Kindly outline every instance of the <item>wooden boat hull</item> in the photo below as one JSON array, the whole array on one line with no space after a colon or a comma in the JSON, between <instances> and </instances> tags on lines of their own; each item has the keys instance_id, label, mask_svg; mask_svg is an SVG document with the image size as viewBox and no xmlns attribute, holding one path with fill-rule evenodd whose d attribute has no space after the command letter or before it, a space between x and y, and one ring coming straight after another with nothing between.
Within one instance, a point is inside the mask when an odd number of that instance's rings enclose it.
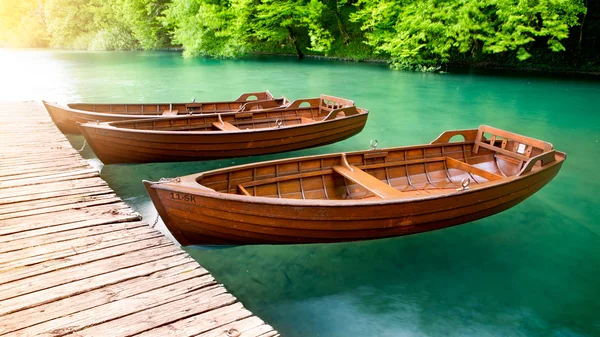
<instances>
[{"instance_id":1,"label":"wooden boat hull","mask_svg":"<svg viewBox=\"0 0 600 337\"><path fill-rule=\"evenodd\" d=\"M364 114L338 119L294 127L289 127L249 130L245 132L225 132L195 133L181 132L177 134L162 132L149 132L144 130L112 128L107 129L93 123L81 125L81 132L97 156L104 164L161 162L206 160L269 154L301 149L324 145L340 141L359 133L365 126L368 114Z\"/></svg>"},{"instance_id":2,"label":"wooden boat hull","mask_svg":"<svg viewBox=\"0 0 600 337\"><path fill-rule=\"evenodd\" d=\"M68 106L64 106L44 101L42 102L56 125L63 133L76 134L81 133L77 125L89 122L107 122L166 117L162 114L168 114L171 112L182 114L193 113L191 114L221 113L232 112L242 108L246 103L253 102L260 102L264 108L275 108L284 106L289 101L283 98L257 101L246 101L246 100L226 102L194 103L168 103L146 104L132 105L134 104L112 105L121 108L116 112L110 112L113 110L108 110L109 105L100 105L76 103ZM202 107L204 104L204 110L189 110L198 107ZM144 111L141 106L151 107L153 111L148 108ZM95 108L99 111L89 111L85 109ZM127 106L134 106L125 112ZM261 98L263 98L260 94L256 94Z\"/></svg>"},{"instance_id":3,"label":"wooden boat hull","mask_svg":"<svg viewBox=\"0 0 600 337\"><path fill-rule=\"evenodd\" d=\"M453 192L446 195L407 199L333 201L256 198L211 191L206 189L190 188L190 184L169 184L144 182L150 196L165 224L181 244L265 244L338 242L363 240L406 235L444 228L476 220L501 212L521 202L539 190L554 178L562 167L563 158L547 165L543 169L487 187Z\"/></svg>"}]
</instances>

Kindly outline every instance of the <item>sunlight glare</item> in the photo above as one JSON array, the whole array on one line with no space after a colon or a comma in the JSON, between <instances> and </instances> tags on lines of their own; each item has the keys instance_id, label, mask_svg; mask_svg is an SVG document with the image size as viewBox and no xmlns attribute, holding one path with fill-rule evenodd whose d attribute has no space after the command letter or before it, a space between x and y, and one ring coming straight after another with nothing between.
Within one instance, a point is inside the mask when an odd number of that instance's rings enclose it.
<instances>
[{"instance_id":1,"label":"sunlight glare","mask_svg":"<svg viewBox=\"0 0 600 337\"><path fill-rule=\"evenodd\" d=\"M40 100L42 99L63 102L73 100L78 97L72 81L68 79L68 63L56 59L56 52L40 50L22 49L0 49L0 74L2 74L2 79L0 82L0 101L11 101Z\"/></svg>"}]
</instances>

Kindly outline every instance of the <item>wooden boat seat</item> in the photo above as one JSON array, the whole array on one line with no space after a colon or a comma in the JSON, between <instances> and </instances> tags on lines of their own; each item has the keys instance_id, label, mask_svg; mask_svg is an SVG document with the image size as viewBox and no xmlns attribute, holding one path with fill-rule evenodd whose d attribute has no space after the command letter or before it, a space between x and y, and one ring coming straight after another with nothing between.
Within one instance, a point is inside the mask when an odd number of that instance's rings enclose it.
<instances>
[{"instance_id":1,"label":"wooden boat seat","mask_svg":"<svg viewBox=\"0 0 600 337\"><path fill-rule=\"evenodd\" d=\"M173 116L178 114L178 110L166 110L161 114L164 116Z\"/></svg>"},{"instance_id":2,"label":"wooden boat seat","mask_svg":"<svg viewBox=\"0 0 600 337\"><path fill-rule=\"evenodd\" d=\"M217 128L223 131L239 131L240 129L233 125L228 122L224 121L221 121L217 122L213 122L212 125Z\"/></svg>"},{"instance_id":3,"label":"wooden boat seat","mask_svg":"<svg viewBox=\"0 0 600 337\"><path fill-rule=\"evenodd\" d=\"M534 148L543 153L553 150L552 144L532 138L520 135L491 127L485 125L481 125L478 130L473 149L473 153L477 153L480 147L493 151L497 154L505 156L522 162L528 162L534 149ZM511 150L507 148L508 141L513 141L515 145L514 149ZM502 140L500 147L495 146L496 138L501 136ZM488 133L492 135L488 141L484 137L484 133Z\"/></svg>"},{"instance_id":4,"label":"wooden boat seat","mask_svg":"<svg viewBox=\"0 0 600 337\"><path fill-rule=\"evenodd\" d=\"M388 198L405 197L404 193L387 184L367 173L352 165L347 165L346 160L344 155L343 159L344 165L337 165L332 167L333 171L361 186L374 194L380 198Z\"/></svg>"},{"instance_id":5,"label":"wooden boat seat","mask_svg":"<svg viewBox=\"0 0 600 337\"><path fill-rule=\"evenodd\" d=\"M356 107L352 106L350 107L343 108L332 110L324 119L325 121L330 120L332 120L336 118L337 114L341 112L344 113L344 116L352 116L360 114Z\"/></svg>"},{"instance_id":6,"label":"wooden boat seat","mask_svg":"<svg viewBox=\"0 0 600 337\"><path fill-rule=\"evenodd\" d=\"M528 166L532 159L532 153L536 158L541 154L547 153L553 150L553 144L499 129L484 125L481 125L478 129L472 152L477 154L480 147L494 152L494 157L499 170L505 176L521 175L523 166ZM491 135L490 140L483 136L485 132ZM501 142L499 147L497 141Z\"/></svg>"},{"instance_id":7,"label":"wooden boat seat","mask_svg":"<svg viewBox=\"0 0 600 337\"><path fill-rule=\"evenodd\" d=\"M453 168L461 170L471 174L474 174L490 181L502 179L503 177L494 173L481 169L464 162L454 159L455 158L446 157L446 164L448 168Z\"/></svg>"}]
</instances>

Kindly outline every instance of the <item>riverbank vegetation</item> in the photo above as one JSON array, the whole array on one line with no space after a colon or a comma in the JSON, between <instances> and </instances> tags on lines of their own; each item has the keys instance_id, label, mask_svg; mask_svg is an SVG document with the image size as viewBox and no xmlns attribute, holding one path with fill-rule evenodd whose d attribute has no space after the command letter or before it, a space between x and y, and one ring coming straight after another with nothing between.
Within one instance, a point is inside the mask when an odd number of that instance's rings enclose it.
<instances>
[{"instance_id":1,"label":"riverbank vegetation","mask_svg":"<svg viewBox=\"0 0 600 337\"><path fill-rule=\"evenodd\" d=\"M21 47L44 47L101 50L116 50L182 48L184 56L230 57L235 58L260 53L323 56L355 60L385 60L398 69L436 70L449 64L491 67L505 67L592 71L600 71L600 2L587 0L282 0L3 0L0 4L0 44Z\"/></svg>"}]
</instances>

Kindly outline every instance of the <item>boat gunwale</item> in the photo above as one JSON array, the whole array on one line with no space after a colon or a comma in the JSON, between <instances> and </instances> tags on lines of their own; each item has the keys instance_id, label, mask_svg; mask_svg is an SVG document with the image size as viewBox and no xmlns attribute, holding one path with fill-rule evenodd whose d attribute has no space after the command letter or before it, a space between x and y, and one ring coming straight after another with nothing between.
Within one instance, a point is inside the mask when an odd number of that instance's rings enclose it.
<instances>
[{"instance_id":1,"label":"boat gunwale","mask_svg":"<svg viewBox=\"0 0 600 337\"><path fill-rule=\"evenodd\" d=\"M69 104L95 104L93 103L76 103L60 104L57 102L51 102L42 100L43 105L49 105L55 108L63 110L70 113L77 113L92 116L96 116L122 118L129 118L132 120L153 118L151 119L164 118L170 118L158 112L154 114L124 114L108 112L99 112L76 109L69 106ZM111 103L97 103L97 105L105 104L106 105L175 105L198 104L233 103L238 103L237 101L220 101L218 102L201 102L157 103L125 103L121 104ZM283 97L274 98L270 100L258 100L239 102L239 103L243 103L240 109L242 109L245 103L249 103L279 100L289 101L286 97L282 96ZM210 112L205 114L199 113L191 114L191 116L200 115L216 114L216 112ZM173 117L189 117L190 115L186 114L183 114L179 116L170 116ZM222 112L225 113L237 113L239 109L238 110ZM284 109L284 107L279 108L275 107L269 109Z\"/></svg>"},{"instance_id":2,"label":"boat gunwale","mask_svg":"<svg viewBox=\"0 0 600 337\"><path fill-rule=\"evenodd\" d=\"M344 209L348 207L382 207L380 208L402 206L404 203L370 203L361 203L349 205L345 204L331 205L325 205L321 204L315 205L298 205L263 203L252 203L267 207L273 206L276 207L289 207L308 208L312 209L319 208L331 208ZM333 217L329 216L326 220L337 221L342 221L349 220L356 221L368 219L373 220L390 219L389 214L380 215L376 213L370 214L366 217L362 216L343 216ZM423 212L403 213L406 216L422 216L435 213L442 211L447 211L455 209L456 204L451 204L446 207L437 209L433 211L428 210ZM307 217L300 219L291 215L283 216L279 213L275 212L273 213L260 213L261 217L274 219L315 220L315 219L306 219L312 217ZM257 216L256 212L249 211L239 207L235 207L230 210L238 214ZM546 180L542 179L535 180L533 183L522 188L518 191L530 188L532 186L543 182L544 185L552 180L554 175ZM417 203L423 203L435 201L429 199L410 200L412 204ZM496 197L489 198L486 202L496 199L506 197L515 193L509 193L500 195ZM470 204L459 204L457 208L469 207L480 202L474 202ZM203 205L202 208L206 208L215 210L220 209L213 206L207 206ZM445 197L457 197L456 193L451 195L441 195ZM198 196L206 198L211 196L195 194ZM216 200L224 200L219 198L212 198ZM517 183L517 179L510 182ZM298 199L285 199L288 200L300 200ZM154 192L159 199L157 192ZM244 202L245 205L251 202ZM344 200L337 201L348 202ZM319 221L324 219L316 219Z\"/></svg>"},{"instance_id":3,"label":"boat gunwale","mask_svg":"<svg viewBox=\"0 0 600 337\"><path fill-rule=\"evenodd\" d=\"M284 125L280 127L275 127L252 129L226 130L195 131L191 130L180 130L176 131L170 130L160 130L121 128L115 126L112 124L124 124L134 122L157 122L167 120L174 120L190 118L195 119L213 117L218 115L225 116L235 116L237 112L217 113L213 113L198 115L188 115L154 118L150 120L145 120L141 121L135 120L126 120L110 122L102 122L98 123L94 122L78 123L80 128L87 128L100 129L108 131L116 131L130 133L152 134L161 135L181 135L181 136L231 134L269 132L278 131L336 122L362 117L367 117L369 112L368 110L357 107L358 114L349 116L338 117L328 120L314 120L314 122L289 125ZM256 111L256 113L269 112L273 111ZM300 108L303 109L311 109L315 107Z\"/></svg>"},{"instance_id":4,"label":"boat gunwale","mask_svg":"<svg viewBox=\"0 0 600 337\"><path fill-rule=\"evenodd\" d=\"M239 165L226 168L222 168L180 177L178 182L153 182L145 180L153 188L175 192L191 194L223 200L247 203L266 204L281 206L316 207L332 207L347 206L345 207L397 204L428 201L472 193L476 193L489 188L511 184L516 182L544 172L558 165L562 165L566 158L566 153L557 150L553 150L558 158L554 161L543 166L539 170L531 171L519 176L513 176L493 181L487 181L472 188L455 190L449 189L448 193L444 193L432 195L412 196L405 198L357 199L336 200L316 199L272 198L273 197L253 196L218 192L203 185L197 181L205 175L217 173L224 173L228 170L240 170L259 165L270 165L292 161L298 161L306 156ZM459 145L473 145L474 141L443 143L377 149L377 151L401 150L413 148L436 147L444 144ZM345 155L358 155L367 153L372 150L361 150L363 151L343 152L311 156L310 159L319 159Z\"/></svg>"}]
</instances>

